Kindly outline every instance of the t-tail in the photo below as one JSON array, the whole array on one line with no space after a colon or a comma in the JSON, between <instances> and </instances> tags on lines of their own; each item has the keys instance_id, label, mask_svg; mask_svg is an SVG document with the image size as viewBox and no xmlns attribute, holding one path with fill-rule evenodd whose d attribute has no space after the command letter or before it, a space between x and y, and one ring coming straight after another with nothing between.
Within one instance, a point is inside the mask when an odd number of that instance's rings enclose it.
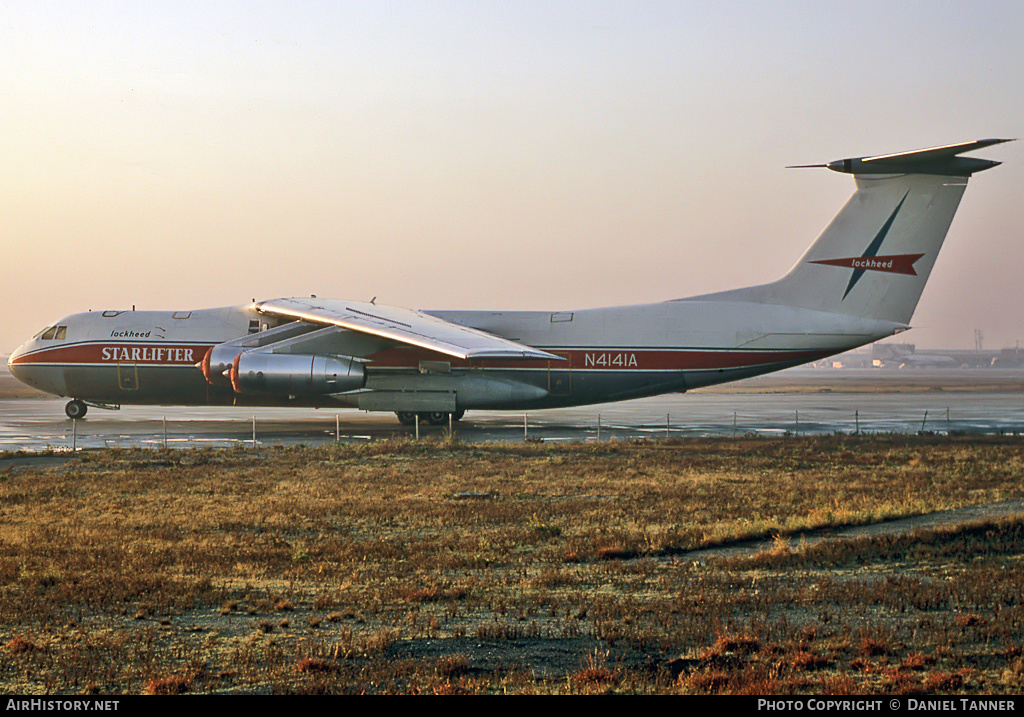
<instances>
[{"instance_id":1,"label":"t-tail","mask_svg":"<svg viewBox=\"0 0 1024 717\"><path fill-rule=\"evenodd\" d=\"M755 302L819 310L864 319L875 319L908 325L971 175L1001 164L995 161L959 156L960 154L1010 140L990 139L895 154L839 160L816 166L855 175L856 192L792 269L784 277L774 283L731 291L700 298Z\"/></svg>"}]
</instances>

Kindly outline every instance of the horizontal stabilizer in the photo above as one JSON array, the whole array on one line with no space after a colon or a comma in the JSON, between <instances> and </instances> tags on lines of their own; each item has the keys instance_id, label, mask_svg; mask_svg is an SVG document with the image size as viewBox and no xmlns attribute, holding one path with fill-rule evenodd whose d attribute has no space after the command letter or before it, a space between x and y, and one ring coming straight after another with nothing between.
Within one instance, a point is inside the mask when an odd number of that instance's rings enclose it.
<instances>
[{"instance_id":1,"label":"horizontal stabilizer","mask_svg":"<svg viewBox=\"0 0 1024 717\"><path fill-rule=\"evenodd\" d=\"M790 168L811 167L823 167L838 172L858 175L881 174L922 174L966 177L978 172L997 166L1001 162L976 158L960 157L960 154L1013 140L1005 139L984 139L970 142L891 154L835 160L826 164L810 165L797 165Z\"/></svg>"}]
</instances>

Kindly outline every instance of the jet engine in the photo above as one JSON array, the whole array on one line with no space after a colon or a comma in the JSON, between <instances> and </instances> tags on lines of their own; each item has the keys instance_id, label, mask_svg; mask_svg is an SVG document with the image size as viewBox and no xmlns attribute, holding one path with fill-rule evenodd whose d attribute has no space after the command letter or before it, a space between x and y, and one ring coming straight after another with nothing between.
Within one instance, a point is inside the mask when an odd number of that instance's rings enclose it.
<instances>
[{"instance_id":1,"label":"jet engine","mask_svg":"<svg viewBox=\"0 0 1024 717\"><path fill-rule=\"evenodd\" d=\"M281 326L251 334L211 347L197 365L202 371L208 383L215 385L226 386L230 384L229 373L235 359L244 352L268 347L274 344L281 346L292 343L296 340L322 333L326 330L318 329L315 325L299 321L295 321ZM331 328L325 331L336 331Z\"/></svg>"},{"instance_id":2,"label":"jet engine","mask_svg":"<svg viewBox=\"0 0 1024 717\"><path fill-rule=\"evenodd\" d=\"M324 395L359 389L366 383L366 376L362 362L350 357L297 354L278 354L255 351L238 354L234 359L229 372L231 384L237 393L250 394L274 394L294 396Z\"/></svg>"},{"instance_id":3,"label":"jet engine","mask_svg":"<svg viewBox=\"0 0 1024 717\"><path fill-rule=\"evenodd\" d=\"M230 383L230 379L225 374L231 367L235 358L242 353L243 349L232 346L219 345L209 348L199 365L208 383L212 385L226 385Z\"/></svg>"}]
</instances>

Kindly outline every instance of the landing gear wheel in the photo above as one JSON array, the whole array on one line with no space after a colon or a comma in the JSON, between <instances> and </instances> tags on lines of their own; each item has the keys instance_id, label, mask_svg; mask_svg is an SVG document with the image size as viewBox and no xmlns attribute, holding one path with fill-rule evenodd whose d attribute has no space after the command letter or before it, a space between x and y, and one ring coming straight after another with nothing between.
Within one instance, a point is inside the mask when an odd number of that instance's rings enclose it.
<instances>
[{"instance_id":1,"label":"landing gear wheel","mask_svg":"<svg viewBox=\"0 0 1024 717\"><path fill-rule=\"evenodd\" d=\"M65 407L65 412L69 419L81 419L86 415L88 407L84 402L76 399L69 402Z\"/></svg>"},{"instance_id":2,"label":"landing gear wheel","mask_svg":"<svg viewBox=\"0 0 1024 717\"><path fill-rule=\"evenodd\" d=\"M416 414L412 412L397 412L396 414L399 421L402 425L411 426L416 424Z\"/></svg>"},{"instance_id":3,"label":"landing gear wheel","mask_svg":"<svg viewBox=\"0 0 1024 717\"><path fill-rule=\"evenodd\" d=\"M464 416L466 411L465 409L461 409L454 412L452 416L453 421L460 421Z\"/></svg>"},{"instance_id":4,"label":"landing gear wheel","mask_svg":"<svg viewBox=\"0 0 1024 717\"><path fill-rule=\"evenodd\" d=\"M433 425L442 426L447 424L449 415L447 412L440 411L428 412L426 418L429 423Z\"/></svg>"}]
</instances>

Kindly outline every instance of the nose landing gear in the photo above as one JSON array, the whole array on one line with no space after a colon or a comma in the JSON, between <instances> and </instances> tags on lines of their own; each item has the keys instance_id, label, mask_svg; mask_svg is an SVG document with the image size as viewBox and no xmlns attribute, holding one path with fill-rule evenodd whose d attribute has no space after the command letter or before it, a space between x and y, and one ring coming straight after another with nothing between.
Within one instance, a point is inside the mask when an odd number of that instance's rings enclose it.
<instances>
[{"instance_id":1,"label":"nose landing gear","mask_svg":"<svg viewBox=\"0 0 1024 717\"><path fill-rule=\"evenodd\" d=\"M85 403L77 399L75 399L67 403L65 407L65 412L69 419L81 419L86 415L88 407Z\"/></svg>"}]
</instances>

